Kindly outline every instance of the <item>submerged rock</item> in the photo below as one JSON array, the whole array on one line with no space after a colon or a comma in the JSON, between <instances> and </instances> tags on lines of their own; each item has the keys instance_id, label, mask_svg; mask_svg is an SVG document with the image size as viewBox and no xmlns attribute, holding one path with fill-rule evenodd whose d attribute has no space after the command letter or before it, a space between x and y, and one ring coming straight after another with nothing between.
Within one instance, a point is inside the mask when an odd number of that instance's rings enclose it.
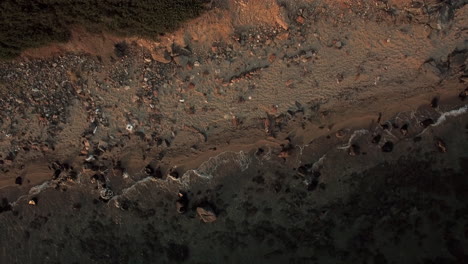
<instances>
[{"instance_id":1,"label":"submerged rock","mask_svg":"<svg viewBox=\"0 0 468 264\"><path fill-rule=\"evenodd\" d=\"M389 141L387 141L382 147L382 151L385 152L392 152L394 146L393 142Z\"/></svg>"},{"instance_id":2,"label":"submerged rock","mask_svg":"<svg viewBox=\"0 0 468 264\"><path fill-rule=\"evenodd\" d=\"M213 222L217 220L217 216L212 207L208 205L204 205L206 206L197 207L196 210L198 215L203 222L208 223Z\"/></svg>"}]
</instances>

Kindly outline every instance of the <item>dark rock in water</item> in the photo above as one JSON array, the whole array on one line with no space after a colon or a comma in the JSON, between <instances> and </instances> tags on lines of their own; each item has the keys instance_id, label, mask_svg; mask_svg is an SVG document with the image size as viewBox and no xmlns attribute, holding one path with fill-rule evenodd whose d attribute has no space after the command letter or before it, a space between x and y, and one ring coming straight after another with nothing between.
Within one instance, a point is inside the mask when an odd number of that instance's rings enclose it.
<instances>
[{"instance_id":1,"label":"dark rock in water","mask_svg":"<svg viewBox=\"0 0 468 264\"><path fill-rule=\"evenodd\" d=\"M1 202L0 203L0 213L12 210L12 207L7 198L2 198Z\"/></svg>"},{"instance_id":2,"label":"dark rock in water","mask_svg":"<svg viewBox=\"0 0 468 264\"><path fill-rule=\"evenodd\" d=\"M310 173L312 168L312 164L305 164L301 166L297 169L297 171L298 173L304 176L304 175L308 175Z\"/></svg>"},{"instance_id":3,"label":"dark rock in water","mask_svg":"<svg viewBox=\"0 0 468 264\"><path fill-rule=\"evenodd\" d=\"M318 179L312 179L310 183L308 184L307 189L309 191L314 191L317 187L319 183Z\"/></svg>"},{"instance_id":4,"label":"dark rock in water","mask_svg":"<svg viewBox=\"0 0 468 264\"><path fill-rule=\"evenodd\" d=\"M459 97L463 102L468 96L468 88L463 91L459 93Z\"/></svg>"},{"instance_id":5,"label":"dark rock in water","mask_svg":"<svg viewBox=\"0 0 468 264\"><path fill-rule=\"evenodd\" d=\"M422 127L427 128L429 126L433 125L435 123L433 119L431 119L429 118L424 120L420 123Z\"/></svg>"},{"instance_id":6,"label":"dark rock in water","mask_svg":"<svg viewBox=\"0 0 468 264\"><path fill-rule=\"evenodd\" d=\"M413 142L415 142L416 143L421 141L422 139L422 137L418 136L417 136L413 138Z\"/></svg>"},{"instance_id":7,"label":"dark rock in water","mask_svg":"<svg viewBox=\"0 0 468 264\"><path fill-rule=\"evenodd\" d=\"M178 200L176 202L176 208L178 213L182 213L181 214L186 212L188 204L188 198L186 194L182 192L179 192L178 196L179 196Z\"/></svg>"},{"instance_id":8,"label":"dark rock in water","mask_svg":"<svg viewBox=\"0 0 468 264\"><path fill-rule=\"evenodd\" d=\"M381 128L384 130L388 130L389 128L389 126L386 122L385 124L381 124Z\"/></svg>"},{"instance_id":9,"label":"dark rock in water","mask_svg":"<svg viewBox=\"0 0 468 264\"><path fill-rule=\"evenodd\" d=\"M155 172L154 168L149 164L145 167L145 169L144 170L146 175L151 176L153 176Z\"/></svg>"},{"instance_id":10,"label":"dark rock in water","mask_svg":"<svg viewBox=\"0 0 468 264\"><path fill-rule=\"evenodd\" d=\"M404 136L406 136L408 132L408 128L409 126L408 124L404 124L400 129L401 134Z\"/></svg>"},{"instance_id":11,"label":"dark rock in water","mask_svg":"<svg viewBox=\"0 0 468 264\"><path fill-rule=\"evenodd\" d=\"M354 144L352 145L348 148L348 154L351 156L356 156L360 154L360 147L357 145Z\"/></svg>"},{"instance_id":12,"label":"dark rock in water","mask_svg":"<svg viewBox=\"0 0 468 264\"><path fill-rule=\"evenodd\" d=\"M379 143L381 139L381 135L380 134L375 136L374 137L371 142L374 144L378 144Z\"/></svg>"},{"instance_id":13,"label":"dark rock in water","mask_svg":"<svg viewBox=\"0 0 468 264\"><path fill-rule=\"evenodd\" d=\"M105 184L106 182L105 176L102 174L94 174L91 178L91 182L94 183L96 183Z\"/></svg>"},{"instance_id":14,"label":"dark rock in water","mask_svg":"<svg viewBox=\"0 0 468 264\"><path fill-rule=\"evenodd\" d=\"M111 189L107 187L108 188L103 188L100 192L100 198L105 201L109 201L114 195L114 193Z\"/></svg>"},{"instance_id":15,"label":"dark rock in water","mask_svg":"<svg viewBox=\"0 0 468 264\"><path fill-rule=\"evenodd\" d=\"M382 147L382 151L385 152L392 152L393 150L394 145L393 142L389 141L387 141Z\"/></svg>"},{"instance_id":16,"label":"dark rock in water","mask_svg":"<svg viewBox=\"0 0 468 264\"><path fill-rule=\"evenodd\" d=\"M447 151L447 148L445 142L441 139L440 138L436 138L435 140L436 146L439 151L439 152L444 153L448 152Z\"/></svg>"},{"instance_id":17,"label":"dark rock in water","mask_svg":"<svg viewBox=\"0 0 468 264\"><path fill-rule=\"evenodd\" d=\"M18 176L15 180L15 184L20 185L22 185L23 181L22 177L20 176Z\"/></svg>"},{"instance_id":18,"label":"dark rock in water","mask_svg":"<svg viewBox=\"0 0 468 264\"><path fill-rule=\"evenodd\" d=\"M439 99L438 97L434 97L431 101L431 104L430 104L432 108L437 108L439 105Z\"/></svg>"},{"instance_id":19,"label":"dark rock in water","mask_svg":"<svg viewBox=\"0 0 468 264\"><path fill-rule=\"evenodd\" d=\"M203 222L208 223L213 222L217 220L217 216L213 208L209 205L205 205L203 206L197 207L196 210L198 215Z\"/></svg>"},{"instance_id":20,"label":"dark rock in water","mask_svg":"<svg viewBox=\"0 0 468 264\"><path fill-rule=\"evenodd\" d=\"M171 169L171 172L170 170L169 175L176 179L180 178L179 177L179 174L177 170L173 169Z\"/></svg>"}]
</instances>

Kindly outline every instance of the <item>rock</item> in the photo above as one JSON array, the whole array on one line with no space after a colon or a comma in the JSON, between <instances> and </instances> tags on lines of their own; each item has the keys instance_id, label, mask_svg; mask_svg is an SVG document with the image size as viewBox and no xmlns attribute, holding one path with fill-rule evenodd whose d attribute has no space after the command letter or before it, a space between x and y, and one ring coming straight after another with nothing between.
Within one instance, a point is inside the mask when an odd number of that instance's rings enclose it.
<instances>
[{"instance_id":1,"label":"rock","mask_svg":"<svg viewBox=\"0 0 468 264\"><path fill-rule=\"evenodd\" d=\"M437 108L439 104L439 99L438 97L434 97L431 101L431 104L430 104L432 108Z\"/></svg>"},{"instance_id":2,"label":"rock","mask_svg":"<svg viewBox=\"0 0 468 264\"><path fill-rule=\"evenodd\" d=\"M0 213L7 211L11 211L12 209L12 207L7 198L2 198L1 202L0 203Z\"/></svg>"},{"instance_id":3,"label":"rock","mask_svg":"<svg viewBox=\"0 0 468 264\"><path fill-rule=\"evenodd\" d=\"M196 208L197 213L203 222L208 223L216 221L217 219L216 213L214 211L211 206L207 205L204 205L206 206Z\"/></svg>"},{"instance_id":4,"label":"rock","mask_svg":"<svg viewBox=\"0 0 468 264\"><path fill-rule=\"evenodd\" d=\"M341 41L337 41L335 44L335 48L340 49L343 47L343 43Z\"/></svg>"},{"instance_id":5,"label":"rock","mask_svg":"<svg viewBox=\"0 0 468 264\"><path fill-rule=\"evenodd\" d=\"M178 200L176 202L176 209L178 213L182 214L186 212L188 204L188 200L187 195L181 192L179 192L178 196L179 196Z\"/></svg>"},{"instance_id":6,"label":"rock","mask_svg":"<svg viewBox=\"0 0 468 264\"><path fill-rule=\"evenodd\" d=\"M408 132L408 124L404 124L401 128L400 131L403 136L406 136Z\"/></svg>"},{"instance_id":7,"label":"rock","mask_svg":"<svg viewBox=\"0 0 468 264\"><path fill-rule=\"evenodd\" d=\"M468 96L468 89L467 87L464 91L460 92L459 97L463 102Z\"/></svg>"},{"instance_id":8,"label":"rock","mask_svg":"<svg viewBox=\"0 0 468 264\"><path fill-rule=\"evenodd\" d=\"M296 22L302 25L303 24L305 23L305 18L303 16L299 16L296 18Z\"/></svg>"},{"instance_id":9,"label":"rock","mask_svg":"<svg viewBox=\"0 0 468 264\"><path fill-rule=\"evenodd\" d=\"M392 152L393 148L393 144L394 146L393 142L389 141L387 141L382 147L382 151L385 152Z\"/></svg>"},{"instance_id":10,"label":"rock","mask_svg":"<svg viewBox=\"0 0 468 264\"><path fill-rule=\"evenodd\" d=\"M375 136L374 137L371 142L374 144L378 144L379 143L381 139L381 135L379 134Z\"/></svg>"},{"instance_id":11,"label":"rock","mask_svg":"<svg viewBox=\"0 0 468 264\"><path fill-rule=\"evenodd\" d=\"M22 185L23 181L22 177L20 176L18 176L15 180L15 184L20 185Z\"/></svg>"},{"instance_id":12,"label":"rock","mask_svg":"<svg viewBox=\"0 0 468 264\"><path fill-rule=\"evenodd\" d=\"M360 154L360 147L357 145L354 144L352 145L348 148L348 154L351 156L356 156Z\"/></svg>"},{"instance_id":13,"label":"rock","mask_svg":"<svg viewBox=\"0 0 468 264\"><path fill-rule=\"evenodd\" d=\"M434 123L433 119L429 118L427 119L426 119L421 122L420 123L421 126L425 128L426 128L434 124Z\"/></svg>"},{"instance_id":14,"label":"rock","mask_svg":"<svg viewBox=\"0 0 468 264\"><path fill-rule=\"evenodd\" d=\"M33 197L33 198L29 200L28 204L31 205L35 206L38 205L38 201L37 197Z\"/></svg>"},{"instance_id":15,"label":"rock","mask_svg":"<svg viewBox=\"0 0 468 264\"><path fill-rule=\"evenodd\" d=\"M169 53L166 49L156 49L151 52L151 56L153 60L166 64L171 62L172 60L172 59Z\"/></svg>"},{"instance_id":16,"label":"rock","mask_svg":"<svg viewBox=\"0 0 468 264\"><path fill-rule=\"evenodd\" d=\"M100 192L100 198L104 200L105 201L107 201L111 199L114 195L113 191L110 188L106 187L108 188L103 188Z\"/></svg>"},{"instance_id":17,"label":"rock","mask_svg":"<svg viewBox=\"0 0 468 264\"><path fill-rule=\"evenodd\" d=\"M335 135L337 138L343 138L346 134L346 132L342 130L338 130Z\"/></svg>"}]
</instances>

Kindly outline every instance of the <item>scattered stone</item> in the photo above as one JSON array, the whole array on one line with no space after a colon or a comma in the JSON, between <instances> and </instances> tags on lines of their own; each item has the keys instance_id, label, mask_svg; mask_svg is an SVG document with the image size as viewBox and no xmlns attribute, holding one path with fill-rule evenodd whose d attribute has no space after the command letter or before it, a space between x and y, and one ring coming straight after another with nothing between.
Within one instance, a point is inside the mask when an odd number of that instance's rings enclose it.
<instances>
[{"instance_id":1,"label":"scattered stone","mask_svg":"<svg viewBox=\"0 0 468 264\"><path fill-rule=\"evenodd\" d=\"M341 41L337 41L334 46L336 47L334 48L341 49L343 47L343 43Z\"/></svg>"},{"instance_id":2,"label":"scattered stone","mask_svg":"<svg viewBox=\"0 0 468 264\"><path fill-rule=\"evenodd\" d=\"M394 145L393 142L389 141L387 141L382 147L382 151L385 152L392 152L393 150Z\"/></svg>"},{"instance_id":3,"label":"scattered stone","mask_svg":"<svg viewBox=\"0 0 468 264\"><path fill-rule=\"evenodd\" d=\"M213 222L217 220L217 218L216 214L211 206L207 205L199 207L196 208L196 210L198 215L204 223L209 223Z\"/></svg>"},{"instance_id":4,"label":"scattered stone","mask_svg":"<svg viewBox=\"0 0 468 264\"><path fill-rule=\"evenodd\" d=\"M445 143L442 139L438 138L436 140L436 145L439 151L439 152L444 153L448 152L447 151L447 148Z\"/></svg>"},{"instance_id":5,"label":"scattered stone","mask_svg":"<svg viewBox=\"0 0 468 264\"><path fill-rule=\"evenodd\" d=\"M302 25L303 24L305 23L305 18L303 16L299 16L296 18L296 22Z\"/></svg>"}]
</instances>

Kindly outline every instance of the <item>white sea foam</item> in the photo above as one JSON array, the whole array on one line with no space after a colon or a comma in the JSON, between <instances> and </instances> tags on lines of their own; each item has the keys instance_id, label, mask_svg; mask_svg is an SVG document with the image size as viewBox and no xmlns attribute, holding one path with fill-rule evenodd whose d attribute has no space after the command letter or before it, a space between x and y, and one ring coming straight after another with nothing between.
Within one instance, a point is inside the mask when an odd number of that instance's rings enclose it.
<instances>
[{"instance_id":1,"label":"white sea foam","mask_svg":"<svg viewBox=\"0 0 468 264\"><path fill-rule=\"evenodd\" d=\"M361 129L359 130L355 130L349 139L347 144L344 145L340 147L337 147L337 149L347 149L351 146L353 141L356 137L364 135L368 133L369 131L365 129Z\"/></svg>"},{"instance_id":2,"label":"white sea foam","mask_svg":"<svg viewBox=\"0 0 468 264\"><path fill-rule=\"evenodd\" d=\"M250 156L246 155L242 150L238 152L223 152L215 156L210 158L199 166L197 169L189 170L179 179L175 179L186 186L189 186L193 176L197 177L204 180L210 181L214 178L218 171L218 168L223 168L230 167L234 170L238 169L242 172L248 169L251 163L252 159Z\"/></svg>"},{"instance_id":3,"label":"white sea foam","mask_svg":"<svg viewBox=\"0 0 468 264\"><path fill-rule=\"evenodd\" d=\"M441 114L435 123L427 127L420 133L417 135L419 136L423 134L431 127L436 127L442 124L446 121L448 117L455 117L464 114L468 112L468 105L466 105L462 107L461 108L448 111Z\"/></svg>"}]
</instances>

